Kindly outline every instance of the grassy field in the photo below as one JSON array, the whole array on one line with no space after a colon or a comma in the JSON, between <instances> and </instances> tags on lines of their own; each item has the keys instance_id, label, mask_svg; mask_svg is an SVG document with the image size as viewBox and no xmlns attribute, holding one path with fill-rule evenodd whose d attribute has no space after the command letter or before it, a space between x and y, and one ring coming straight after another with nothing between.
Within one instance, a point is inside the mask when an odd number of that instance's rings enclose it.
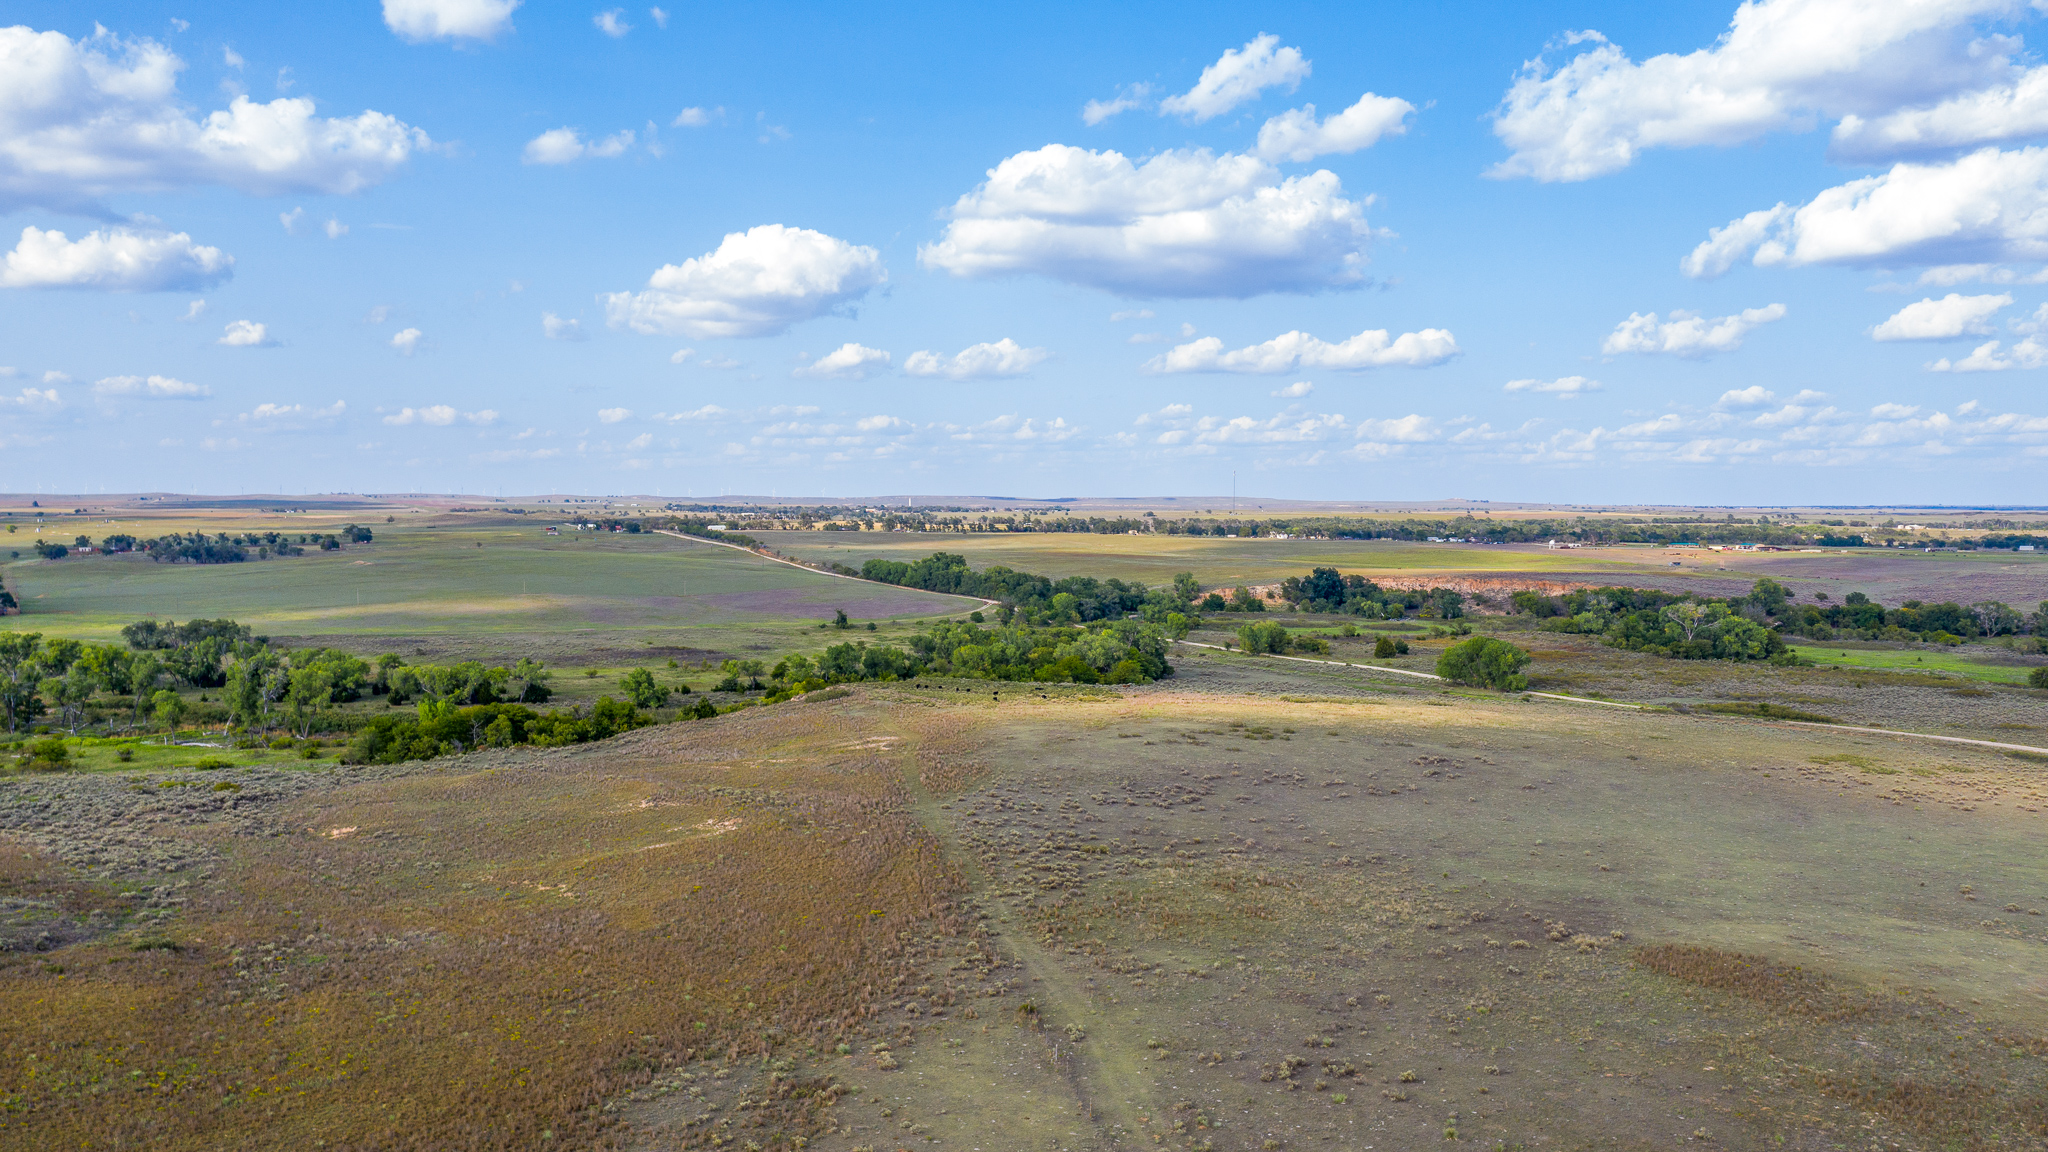
<instances>
[{"instance_id":1,"label":"grassy field","mask_svg":"<svg viewBox=\"0 0 2048 1152\"><path fill-rule=\"evenodd\" d=\"M1387 673L1177 646L1171 679L1127 688L935 679L871 684L566 748L496 750L382 767L339 766L331 741L231 748L77 739L71 771L0 774L0 1148L733 1149L1366 1150L1419 1148L2040 1149L2048 1135L2048 758L1713 713L1762 703L1851 723L2048 747L2048 694L2023 687L2026 659L2001 650L1802 645L1812 668L1668 660L1539 629L1523 616L1468 621L1530 649L1531 688L1652 706L1636 712L1450 687ZM705 658L890 640L975 602L848 582L661 535L546 536L538 522L429 510L339 554L203 568L109 558L9 564L6 581L32 608L0 627L103 640L133 618L231 616L275 637L428 660L548 658L560 707L615 693L628 667L706 688ZM1317 565L1408 575L1636 564L1637 550L1542 552L1330 541L812 533L769 541L812 560L910 559L940 549L1043 573L1260 584ZM1260 618L1327 636L1333 659L1427 672L1454 637L1428 625L1277 614L1212 616L1190 639L1216 644ZM877 630L818 630L838 606ZM1408 656L1371 658L1380 634L1408 640Z\"/></svg>"},{"instance_id":2,"label":"grassy field","mask_svg":"<svg viewBox=\"0 0 2048 1152\"><path fill-rule=\"evenodd\" d=\"M0 861L16 920L70 942L57 952L0 954L0 1148L151 1143L164 1149L302 1146L711 1148L1045 1147L1308 1148L1531 1146L1837 1148L2027 1147L2048 1092L2048 865L2036 850L2048 806L2038 765L1988 753L1736 720L1601 711L1396 684L1336 697L1331 680L1276 662L1203 654L1167 686L1129 690L867 685L835 703L785 705L568 750L496 753L379 770L235 773L245 790L137 789L103 774L0 783L0 827L27 849ZM107 857L116 833L168 846L155 889L52 872Z\"/></svg>"},{"instance_id":3,"label":"grassy field","mask_svg":"<svg viewBox=\"0 0 2048 1152\"><path fill-rule=\"evenodd\" d=\"M1948 650L1930 647L1853 648L1815 643L1803 643L1793 648L1799 657L1821 666L1921 673L1937 673L2002 684L2026 684L2031 668L2023 664L1994 663L1977 657L1980 646L1970 645Z\"/></svg>"},{"instance_id":4,"label":"grassy field","mask_svg":"<svg viewBox=\"0 0 2048 1152\"><path fill-rule=\"evenodd\" d=\"M837 579L723 548L659 534L576 533L548 537L540 523L381 529L375 543L285 559L216 565L156 564L136 556L79 556L57 561L25 560L5 565L6 584L25 605L26 614L0 618L0 628L103 641L117 638L121 626L141 618L233 618L262 634L360 651L424 649L423 656L504 659L535 654L569 666L625 662L638 647L705 653L814 645L819 637L805 631L842 608L857 621L915 620L968 611L980 602Z\"/></svg>"}]
</instances>

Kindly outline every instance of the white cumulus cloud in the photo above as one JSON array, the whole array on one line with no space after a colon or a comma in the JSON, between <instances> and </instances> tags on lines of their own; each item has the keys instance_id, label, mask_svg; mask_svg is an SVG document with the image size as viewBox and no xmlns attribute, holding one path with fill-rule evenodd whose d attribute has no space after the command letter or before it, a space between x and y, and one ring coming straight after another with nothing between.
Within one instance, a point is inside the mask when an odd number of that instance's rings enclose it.
<instances>
[{"instance_id":1,"label":"white cumulus cloud","mask_svg":"<svg viewBox=\"0 0 2048 1152\"><path fill-rule=\"evenodd\" d=\"M220 345L230 347L268 347L276 343L268 337L266 324L245 320L237 320L227 323L223 335L215 342Z\"/></svg>"},{"instance_id":2,"label":"white cumulus cloud","mask_svg":"<svg viewBox=\"0 0 2048 1152\"><path fill-rule=\"evenodd\" d=\"M472 412L462 412L453 406L442 404L417 408L405 407L396 412L383 417L383 424L401 426L417 424L439 427L451 426L459 420L475 425L486 426L496 423L500 413L488 408Z\"/></svg>"},{"instance_id":3,"label":"white cumulus cloud","mask_svg":"<svg viewBox=\"0 0 2048 1152\"><path fill-rule=\"evenodd\" d=\"M1784 305L1775 303L1762 308L1746 309L1739 314L1714 318L1705 318L1693 312L1674 310L1661 322L1657 313L1633 313L1608 335L1602 345L1602 353L1609 355L1624 353L1669 354L1687 358L1699 358L1739 349L1745 336L1759 326L1781 319L1787 311Z\"/></svg>"},{"instance_id":4,"label":"white cumulus cloud","mask_svg":"<svg viewBox=\"0 0 2048 1152\"><path fill-rule=\"evenodd\" d=\"M956 380L1017 376L1027 372L1050 356L1048 349L1024 347L1006 336L999 341L972 345L951 357L929 351L917 351L905 360L904 372L918 376L943 376Z\"/></svg>"},{"instance_id":5,"label":"white cumulus cloud","mask_svg":"<svg viewBox=\"0 0 2048 1152\"><path fill-rule=\"evenodd\" d=\"M584 141L576 128L564 127L544 132L527 143L522 154L522 162L531 165L562 165L588 158L616 158L631 147L636 138L633 130L623 130L603 139Z\"/></svg>"},{"instance_id":6,"label":"white cumulus cloud","mask_svg":"<svg viewBox=\"0 0 2048 1152\"><path fill-rule=\"evenodd\" d=\"M25 409L31 411L49 411L61 407L61 399L56 389L39 389L25 386L16 397L0 397L0 406Z\"/></svg>"},{"instance_id":7,"label":"white cumulus cloud","mask_svg":"<svg viewBox=\"0 0 2048 1152\"><path fill-rule=\"evenodd\" d=\"M592 19L593 25L606 35L613 38L622 38L630 32L632 26L623 20L624 11L621 7L598 12Z\"/></svg>"},{"instance_id":8,"label":"white cumulus cloud","mask_svg":"<svg viewBox=\"0 0 2048 1152\"><path fill-rule=\"evenodd\" d=\"M564 319L551 312L544 312L541 317L545 337L552 340L579 341L587 338L581 326L580 319Z\"/></svg>"},{"instance_id":9,"label":"white cumulus cloud","mask_svg":"<svg viewBox=\"0 0 2048 1152\"><path fill-rule=\"evenodd\" d=\"M1226 352L1222 339L1212 336L1177 346L1144 364L1145 371L1157 373L1201 372L1278 373L1310 368L1360 370L1392 366L1431 367L1461 354L1452 334L1444 329L1426 329L1393 337L1385 329L1367 330L1338 343L1327 342L1300 331L1292 331L1260 344Z\"/></svg>"},{"instance_id":10,"label":"white cumulus cloud","mask_svg":"<svg viewBox=\"0 0 2048 1152\"><path fill-rule=\"evenodd\" d=\"M1887 172L1829 188L1798 209L1782 204L1750 213L1716 230L1680 263L1688 277L1717 277L1750 252L1755 266L1950 264L2009 260L2034 263L2048 258L2048 148L2030 147L2010 152L1987 147L1948 162L1896 164Z\"/></svg>"},{"instance_id":11,"label":"white cumulus cloud","mask_svg":"<svg viewBox=\"0 0 2048 1152\"><path fill-rule=\"evenodd\" d=\"M423 338L423 334L419 328L409 327L393 335L389 345L403 355L411 356L420 344Z\"/></svg>"},{"instance_id":12,"label":"white cumulus cloud","mask_svg":"<svg viewBox=\"0 0 2048 1152\"><path fill-rule=\"evenodd\" d=\"M1351 107L1317 122L1313 103L1268 119L1259 131L1256 149L1258 156L1270 161L1306 162L1319 155L1352 153L1373 146L1382 136L1406 133L1406 118L1416 110L1407 100L1366 93Z\"/></svg>"},{"instance_id":13,"label":"white cumulus cloud","mask_svg":"<svg viewBox=\"0 0 2048 1152\"><path fill-rule=\"evenodd\" d=\"M888 278L877 251L812 230L772 224L726 235L716 251L656 270L644 291L604 295L610 325L645 334L681 333L698 338L771 336L797 323L848 307Z\"/></svg>"},{"instance_id":14,"label":"white cumulus cloud","mask_svg":"<svg viewBox=\"0 0 2048 1152\"><path fill-rule=\"evenodd\" d=\"M210 388L162 375L137 376L128 375L103 378L93 385L93 394L103 397L129 397L151 399L200 399L211 395Z\"/></svg>"},{"instance_id":15,"label":"white cumulus cloud","mask_svg":"<svg viewBox=\"0 0 2048 1152\"><path fill-rule=\"evenodd\" d=\"M1953 361L1943 358L1926 365L1930 371L1961 373L2023 369L2037 369L2048 365L2048 343L2036 336L2030 336L2006 349L2000 341L1993 340L1976 347L1969 356Z\"/></svg>"},{"instance_id":16,"label":"white cumulus cloud","mask_svg":"<svg viewBox=\"0 0 2048 1152\"><path fill-rule=\"evenodd\" d=\"M1528 392L1554 395L1560 400L1569 400L1584 394L1602 390L1600 383L1585 377L1574 375L1547 381L1532 379L1521 379L1509 381L1503 388L1508 392Z\"/></svg>"},{"instance_id":17,"label":"white cumulus cloud","mask_svg":"<svg viewBox=\"0 0 2048 1152\"><path fill-rule=\"evenodd\" d=\"M1987 335L1991 332L1987 322L1996 312L2014 302L2011 294L1968 296L1952 293L1940 299L1929 298L1907 305L1871 330L1872 339L1879 341L1934 340L1952 339L1966 335Z\"/></svg>"},{"instance_id":18,"label":"white cumulus cloud","mask_svg":"<svg viewBox=\"0 0 2048 1152\"><path fill-rule=\"evenodd\" d=\"M598 415L601 422L607 424L613 424L623 422L632 416L631 410L623 407L600 409Z\"/></svg>"},{"instance_id":19,"label":"white cumulus cloud","mask_svg":"<svg viewBox=\"0 0 2048 1152\"><path fill-rule=\"evenodd\" d=\"M312 99L287 97L260 104L238 94L227 107L195 120L175 90L184 62L167 48L147 39L125 40L103 30L75 42L61 33L0 27L0 212L35 204L60 210L92 210L107 195L221 184L258 195L302 191L347 195L380 182L430 142L424 132L374 110L348 118L319 118Z\"/></svg>"},{"instance_id":20,"label":"white cumulus cloud","mask_svg":"<svg viewBox=\"0 0 2048 1152\"><path fill-rule=\"evenodd\" d=\"M289 430L331 421L346 411L346 401L338 400L328 407L309 407L303 404L289 404L261 403L250 411L236 415L235 422L245 426L274 430Z\"/></svg>"},{"instance_id":21,"label":"white cumulus cloud","mask_svg":"<svg viewBox=\"0 0 2048 1152\"><path fill-rule=\"evenodd\" d=\"M383 16L388 28L402 38L415 43L438 39L459 39L490 40L512 29L511 16L522 0L383 0Z\"/></svg>"},{"instance_id":22,"label":"white cumulus cloud","mask_svg":"<svg viewBox=\"0 0 2048 1152\"><path fill-rule=\"evenodd\" d=\"M207 287L232 277L234 258L214 247L195 244L187 233L142 232L119 227L89 232L73 242L61 231L24 227L19 241L0 265L0 288L65 288L123 292L189 290Z\"/></svg>"},{"instance_id":23,"label":"white cumulus cloud","mask_svg":"<svg viewBox=\"0 0 2048 1152\"><path fill-rule=\"evenodd\" d=\"M1923 106L1902 108L1867 118L1852 114L1845 116L1832 132L1830 153L1833 158L1853 162L2017 140L2048 133L2048 66L2022 70L2015 67L2008 81L1965 92Z\"/></svg>"},{"instance_id":24,"label":"white cumulus cloud","mask_svg":"<svg viewBox=\"0 0 2048 1152\"><path fill-rule=\"evenodd\" d=\"M865 346L854 342L847 342L837 349L796 370L794 375L818 378L860 379L865 377L869 370L889 365L892 359L890 352Z\"/></svg>"},{"instance_id":25,"label":"white cumulus cloud","mask_svg":"<svg viewBox=\"0 0 2048 1152\"><path fill-rule=\"evenodd\" d=\"M1711 48L1635 61L1597 32L1578 32L1561 39L1565 45L1589 45L1555 71L1540 57L1527 62L1495 113L1494 132L1512 151L1489 175L1555 181L1583 180L1627 167L1647 148L1733 145L1779 130L1809 130L1817 117L1880 114L2007 79L2012 65L1989 43L1964 34L1972 21L2009 16L2017 6L2009 0L1752 0L1739 5L1728 29ZM1846 119L1838 147L1851 147L1883 133Z\"/></svg>"},{"instance_id":26,"label":"white cumulus cloud","mask_svg":"<svg viewBox=\"0 0 2048 1152\"><path fill-rule=\"evenodd\" d=\"M1268 88L1284 87L1291 91L1310 74L1311 66L1296 47L1279 47L1278 36L1263 33L1239 49L1227 49L1215 63L1204 69L1195 85L1188 92L1161 100L1160 112L1185 116L1197 123L1219 116L1254 98Z\"/></svg>"},{"instance_id":27,"label":"white cumulus cloud","mask_svg":"<svg viewBox=\"0 0 2048 1152\"><path fill-rule=\"evenodd\" d=\"M1301 381L1286 386L1271 393L1274 397L1291 398L1303 398L1314 392L1314 386L1311 382Z\"/></svg>"},{"instance_id":28,"label":"white cumulus cloud","mask_svg":"<svg viewBox=\"0 0 2048 1152\"><path fill-rule=\"evenodd\" d=\"M1114 150L1095 151L1055 144L1006 158L987 174L987 182L957 200L942 238L919 248L920 263L966 277L1036 274L1116 292L1175 297L1245 297L1273 291L1306 292L1361 284L1371 230L1362 212L1366 203L1345 199L1339 178L1326 170L1283 179L1277 169L1256 157L1198 149L1163 151L1137 164Z\"/></svg>"}]
</instances>

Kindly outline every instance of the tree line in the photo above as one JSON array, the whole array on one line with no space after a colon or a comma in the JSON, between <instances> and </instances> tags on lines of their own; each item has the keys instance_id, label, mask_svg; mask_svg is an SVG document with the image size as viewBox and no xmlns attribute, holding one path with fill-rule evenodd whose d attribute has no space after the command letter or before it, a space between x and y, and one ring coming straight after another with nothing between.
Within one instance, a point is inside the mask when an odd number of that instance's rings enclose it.
<instances>
[{"instance_id":1,"label":"tree line","mask_svg":"<svg viewBox=\"0 0 2048 1152\"><path fill-rule=\"evenodd\" d=\"M1821 640L1881 640L1956 644L1966 639L2027 635L2048 639L2048 600L2028 614L1999 601L1928 603L1912 599L1890 609L1860 592L1852 592L1836 603L1823 591L1802 603L1781 583L1764 577L1744 596L1717 598L1624 587L1585 589L1556 596L1521 590L1510 597L1513 610L1544 618L1548 630L1615 635L1623 647L1662 648L1692 652L1754 652L1763 641L1752 628ZM1763 657L1773 656L1783 649L1782 640Z\"/></svg>"},{"instance_id":2,"label":"tree line","mask_svg":"<svg viewBox=\"0 0 2048 1152\"><path fill-rule=\"evenodd\" d=\"M245 562L253 558L260 560L303 555L308 547L323 551L336 551L352 543L369 543L374 537L371 529L352 524L335 533L299 533L295 543L291 534L272 531L238 533L172 532L159 537L144 539L125 534L109 535L99 542L98 549L109 554L144 553L154 562L209 564ZM69 546L53 540L36 543L35 550L45 560L63 559L74 550L84 551L95 547L92 537L79 534Z\"/></svg>"},{"instance_id":3,"label":"tree line","mask_svg":"<svg viewBox=\"0 0 2048 1152\"><path fill-rule=\"evenodd\" d=\"M1045 627L1119 619L1134 614L1150 624L1183 628L1193 623L1191 605L1200 590L1192 573L1177 574L1171 587L1154 589L1142 583L1080 576L1054 579L997 565L975 572L959 554L936 552L931 557L910 562L871 558L858 571L841 565L837 570L875 582L997 601L999 622L1006 625L1018 621L1028 627ZM1181 616L1181 624L1169 624L1172 616Z\"/></svg>"}]
</instances>

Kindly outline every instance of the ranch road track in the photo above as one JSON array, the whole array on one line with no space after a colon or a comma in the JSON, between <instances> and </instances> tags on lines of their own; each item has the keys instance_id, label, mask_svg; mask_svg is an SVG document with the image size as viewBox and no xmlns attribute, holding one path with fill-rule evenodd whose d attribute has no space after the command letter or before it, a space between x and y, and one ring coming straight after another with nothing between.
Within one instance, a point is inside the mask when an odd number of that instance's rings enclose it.
<instances>
[{"instance_id":1,"label":"ranch road track","mask_svg":"<svg viewBox=\"0 0 2048 1152\"><path fill-rule=\"evenodd\" d=\"M784 565L814 574L838 578L885 588L901 590L901 586L888 584L844 573L834 572L795 561L763 551L759 551L742 546L662 529L653 529L657 533L692 542L731 549L765 560ZM980 601L984 609L992 609L999 605L999 601L978 597L961 597Z\"/></svg>"},{"instance_id":2,"label":"ranch road track","mask_svg":"<svg viewBox=\"0 0 2048 1152\"><path fill-rule=\"evenodd\" d=\"M1771 724L1935 741L2048 757L2048 748L1968 738L1881 728L1805 721L1773 720ZM1419 679L1442 682L1442 677L1432 674L1353 663L1269 654L1259 654L1267 658L1393 674ZM1523 693L1530 697L1643 711L1649 710L1650 706L1541 692ZM1221 646L1182 640L1175 643L1218 651L1232 651ZM1743 717L1729 716L1724 719L1747 719Z\"/></svg>"}]
</instances>

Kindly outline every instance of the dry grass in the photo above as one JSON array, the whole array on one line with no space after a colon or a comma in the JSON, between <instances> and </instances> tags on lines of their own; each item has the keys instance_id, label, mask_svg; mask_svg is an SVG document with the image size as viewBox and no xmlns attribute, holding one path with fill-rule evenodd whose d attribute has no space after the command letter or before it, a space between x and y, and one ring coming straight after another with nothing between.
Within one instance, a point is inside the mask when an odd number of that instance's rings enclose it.
<instances>
[{"instance_id":1,"label":"dry grass","mask_svg":"<svg viewBox=\"0 0 2048 1152\"><path fill-rule=\"evenodd\" d=\"M1819 974L1797 966L1775 964L1762 957L1695 945L1672 944L1643 947L1634 952L1637 963L1654 971L1704 987L1732 992L1777 1011L1827 1021L1845 1020L1869 1012L1874 995L1859 989L1849 989Z\"/></svg>"},{"instance_id":2,"label":"dry grass","mask_svg":"<svg viewBox=\"0 0 2048 1152\"><path fill-rule=\"evenodd\" d=\"M512 757L468 774L360 785L306 800L290 815L299 832L233 847L228 864L170 928L177 948L136 951L125 937L67 949L61 974L29 961L0 968L0 1147L313 1148L466 1149L616 1146L605 1099L689 1059L765 1057L827 1047L867 1018L937 936L959 930L950 910L960 882L904 807L897 759L872 747L842 748L845 717L820 706L642 732L604 748ZM777 1148L804 1134L812 1085L790 1080L774 1123L753 1137ZM0 883L21 884L24 866L8 864Z\"/></svg>"},{"instance_id":3,"label":"dry grass","mask_svg":"<svg viewBox=\"0 0 2048 1152\"><path fill-rule=\"evenodd\" d=\"M1694 945L1661 945L1637 949L1634 957L1641 966L1701 987L1729 992L1760 1005L1773 1016L1804 1021L1775 1042L1774 1053L1821 1092L1951 1148L1984 1149L2039 1146L2048 1133L2048 1099L2040 1055L2048 1043L1995 1033L1958 1011L1933 1001L1854 987L1795 966L1776 964L1762 957Z\"/></svg>"}]
</instances>

